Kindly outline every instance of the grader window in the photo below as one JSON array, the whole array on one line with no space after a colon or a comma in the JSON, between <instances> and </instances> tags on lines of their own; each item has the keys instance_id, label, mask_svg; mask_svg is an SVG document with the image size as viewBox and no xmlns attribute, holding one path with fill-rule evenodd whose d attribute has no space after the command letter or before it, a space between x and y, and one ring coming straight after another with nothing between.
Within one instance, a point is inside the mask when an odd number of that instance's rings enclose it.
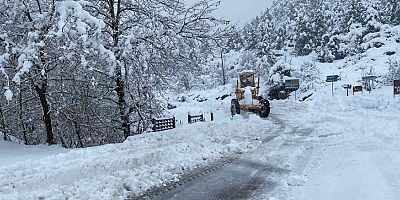
<instances>
[{"instance_id":1,"label":"grader window","mask_svg":"<svg viewBox=\"0 0 400 200\"><path fill-rule=\"evenodd\" d=\"M241 81L242 79L242 84L241 82L242 87L248 87L246 86L254 87L254 76L251 74L242 74Z\"/></svg>"}]
</instances>

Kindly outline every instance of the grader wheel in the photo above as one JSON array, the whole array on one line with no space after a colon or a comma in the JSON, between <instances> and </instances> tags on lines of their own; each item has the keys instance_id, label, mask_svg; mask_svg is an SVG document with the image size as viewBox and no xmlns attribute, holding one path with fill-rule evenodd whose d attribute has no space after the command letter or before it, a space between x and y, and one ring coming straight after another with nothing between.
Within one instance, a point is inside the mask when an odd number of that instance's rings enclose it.
<instances>
[{"instance_id":1,"label":"grader wheel","mask_svg":"<svg viewBox=\"0 0 400 200\"><path fill-rule=\"evenodd\" d=\"M262 106L259 112L259 116L262 118L265 118L269 116L270 112L270 105L268 100L264 99L262 99L261 101L260 99L260 104L262 104Z\"/></svg>"},{"instance_id":2,"label":"grader wheel","mask_svg":"<svg viewBox=\"0 0 400 200\"><path fill-rule=\"evenodd\" d=\"M236 114L240 114L240 108L239 101L236 99L232 99L231 102L231 115L234 116Z\"/></svg>"}]
</instances>

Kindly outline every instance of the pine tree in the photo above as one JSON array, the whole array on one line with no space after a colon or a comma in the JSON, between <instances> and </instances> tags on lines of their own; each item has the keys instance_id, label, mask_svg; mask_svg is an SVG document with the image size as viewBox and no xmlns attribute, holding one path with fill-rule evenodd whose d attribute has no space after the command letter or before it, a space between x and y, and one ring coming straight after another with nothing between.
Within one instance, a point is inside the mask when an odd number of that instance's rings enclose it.
<instances>
[{"instance_id":1,"label":"pine tree","mask_svg":"<svg viewBox=\"0 0 400 200\"><path fill-rule=\"evenodd\" d=\"M322 37L327 31L327 23L325 20L324 12L326 8L322 1L317 1L301 0L297 2L298 7L297 10L298 10L296 18L296 30L297 36L295 42L295 49L298 55L307 55L321 46L322 41Z\"/></svg>"},{"instance_id":2,"label":"pine tree","mask_svg":"<svg viewBox=\"0 0 400 200\"><path fill-rule=\"evenodd\" d=\"M389 23L393 25L400 25L400 2L397 0L383 0L385 9L384 10L386 14L385 18L385 22Z\"/></svg>"},{"instance_id":3,"label":"pine tree","mask_svg":"<svg viewBox=\"0 0 400 200\"><path fill-rule=\"evenodd\" d=\"M358 23L362 25L366 25L367 21L366 20L365 15L367 8L365 8L363 3L362 0L349 0L347 11L344 17L343 24L343 29L349 31L350 27L352 24L356 24Z\"/></svg>"}]
</instances>

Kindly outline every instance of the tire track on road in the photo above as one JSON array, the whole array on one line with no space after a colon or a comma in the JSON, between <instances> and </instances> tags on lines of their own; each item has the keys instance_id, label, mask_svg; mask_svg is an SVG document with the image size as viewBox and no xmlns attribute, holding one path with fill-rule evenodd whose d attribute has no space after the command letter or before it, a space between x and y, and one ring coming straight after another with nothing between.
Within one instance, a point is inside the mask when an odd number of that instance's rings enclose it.
<instances>
[{"instance_id":1,"label":"tire track on road","mask_svg":"<svg viewBox=\"0 0 400 200\"><path fill-rule=\"evenodd\" d=\"M265 179L257 178L262 173L269 172L282 173L287 171L274 166L262 165L243 158L260 148L266 143L270 142L279 136L287 128L284 122L273 114L265 120L272 120L275 126L273 133L265 133L267 136L261 139L262 143L259 148L247 153L239 155L237 154L220 159L206 166L191 171L180 176L178 182L171 182L161 187L153 188L140 195L135 196L131 196L126 200L153 199L192 199L202 195L196 195L188 197L188 195L193 195L193 188L202 188L194 185L201 184L204 190L202 191L196 191L204 194L200 199L206 199L204 195L212 195L212 198L217 199L241 199L253 191L262 187L272 187L277 184L270 182L265 182ZM214 194L207 193L208 182L211 180L215 182L222 181L223 188L214 188ZM216 180L211 177L216 176L227 178L224 180ZM186 194L179 197L179 193ZM190 190L190 193L185 193L185 191ZM229 185L231 187L224 187ZM234 176L231 174L237 174ZM248 177L244 179L243 177Z\"/></svg>"}]
</instances>

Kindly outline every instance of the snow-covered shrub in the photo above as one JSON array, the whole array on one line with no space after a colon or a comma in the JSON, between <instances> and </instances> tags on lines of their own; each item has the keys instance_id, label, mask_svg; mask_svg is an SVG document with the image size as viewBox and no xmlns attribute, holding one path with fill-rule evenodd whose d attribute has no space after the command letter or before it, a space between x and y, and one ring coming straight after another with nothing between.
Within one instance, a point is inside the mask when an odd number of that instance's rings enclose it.
<instances>
[{"instance_id":1,"label":"snow-covered shrub","mask_svg":"<svg viewBox=\"0 0 400 200\"><path fill-rule=\"evenodd\" d=\"M301 92L305 92L313 89L317 87L315 86L319 84L322 82L321 75L321 73L314 63L307 61L301 65L300 69L293 72L293 76L300 79L301 83L299 88Z\"/></svg>"},{"instance_id":2,"label":"snow-covered shrub","mask_svg":"<svg viewBox=\"0 0 400 200\"><path fill-rule=\"evenodd\" d=\"M400 61L396 60L390 60L388 61L389 67L388 72L386 76L385 75L386 80L386 84L388 85L392 85L393 84L393 80L399 80L400 78Z\"/></svg>"},{"instance_id":3,"label":"snow-covered shrub","mask_svg":"<svg viewBox=\"0 0 400 200\"><path fill-rule=\"evenodd\" d=\"M241 58L241 60L240 65L244 67L243 69L252 69L256 71L260 76L268 76L270 67L271 66L269 63L269 59L268 55L265 55L260 57L256 55L256 52L250 51L245 52Z\"/></svg>"},{"instance_id":4,"label":"snow-covered shrub","mask_svg":"<svg viewBox=\"0 0 400 200\"><path fill-rule=\"evenodd\" d=\"M235 82L230 82L236 84L236 81L238 73L243 70L255 70L258 76L263 80L267 80L271 66L270 62L274 62L275 57L272 53L271 55L257 56L256 51L250 50L243 50L238 52L232 51L228 53L224 54L224 64L226 71L226 75L227 79Z\"/></svg>"},{"instance_id":5,"label":"snow-covered shrub","mask_svg":"<svg viewBox=\"0 0 400 200\"><path fill-rule=\"evenodd\" d=\"M287 62L284 60L279 60L278 62L273 65L270 69L269 83L272 84L278 84L283 81L282 80L283 76L291 76L290 71L293 70L292 66Z\"/></svg>"},{"instance_id":6,"label":"snow-covered shrub","mask_svg":"<svg viewBox=\"0 0 400 200\"><path fill-rule=\"evenodd\" d=\"M334 61L335 57L332 53L331 49L329 47L325 46L323 47L317 47L316 51L317 53L317 60L323 63L327 62L332 63Z\"/></svg>"},{"instance_id":7,"label":"snow-covered shrub","mask_svg":"<svg viewBox=\"0 0 400 200\"><path fill-rule=\"evenodd\" d=\"M320 62L324 63L328 62L331 63L335 60L339 60L345 58L348 52L347 49L348 49L346 43L347 39L341 35L333 34L334 35L328 34L323 35L323 40L322 45L316 48L317 60Z\"/></svg>"}]
</instances>

